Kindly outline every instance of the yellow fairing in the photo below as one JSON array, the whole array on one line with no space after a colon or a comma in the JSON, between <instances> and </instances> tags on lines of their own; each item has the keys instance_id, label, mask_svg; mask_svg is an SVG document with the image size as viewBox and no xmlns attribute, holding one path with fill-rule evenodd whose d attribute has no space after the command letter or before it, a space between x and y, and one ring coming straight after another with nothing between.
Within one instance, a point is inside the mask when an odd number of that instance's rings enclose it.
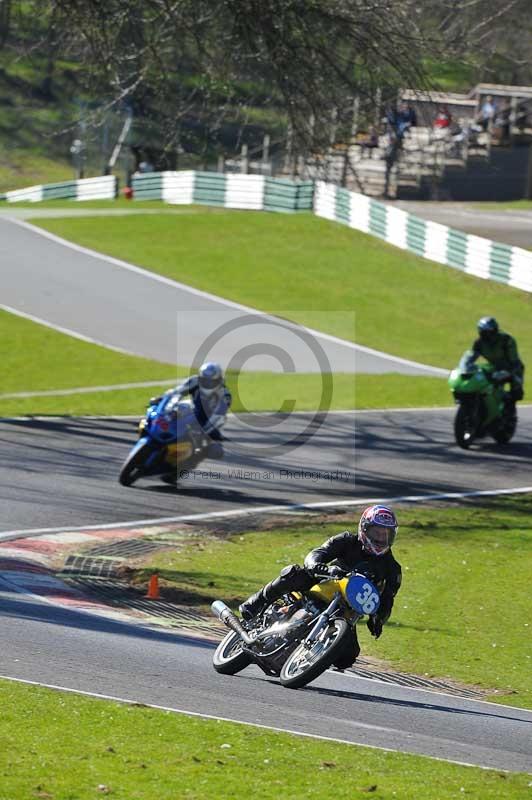
<instances>
[{"instance_id":1,"label":"yellow fairing","mask_svg":"<svg viewBox=\"0 0 532 800\"><path fill-rule=\"evenodd\" d=\"M309 589L309 594L327 603L331 602L336 592L340 591L345 600L345 592L348 581L347 577L339 579L332 579L313 586Z\"/></svg>"},{"instance_id":2,"label":"yellow fairing","mask_svg":"<svg viewBox=\"0 0 532 800\"><path fill-rule=\"evenodd\" d=\"M346 589L348 582L348 578L332 579L312 586L308 594L328 605L333 599L335 594L340 591L344 600L346 601L346 605L344 615L347 621L351 624L355 624L358 616L349 606L346 600Z\"/></svg>"},{"instance_id":3,"label":"yellow fairing","mask_svg":"<svg viewBox=\"0 0 532 800\"><path fill-rule=\"evenodd\" d=\"M190 442L186 441L168 445L165 458L166 462L174 466L176 466L190 457L193 449Z\"/></svg>"}]
</instances>

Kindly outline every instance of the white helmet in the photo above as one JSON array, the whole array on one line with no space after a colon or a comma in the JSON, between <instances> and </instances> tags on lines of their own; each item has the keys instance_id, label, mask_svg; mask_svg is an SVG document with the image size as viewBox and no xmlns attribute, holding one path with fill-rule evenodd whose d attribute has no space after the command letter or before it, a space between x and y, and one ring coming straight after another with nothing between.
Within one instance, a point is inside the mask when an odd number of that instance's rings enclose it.
<instances>
[{"instance_id":1,"label":"white helmet","mask_svg":"<svg viewBox=\"0 0 532 800\"><path fill-rule=\"evenodd\" d=\"M201 394L208 397L218 390L223 384L223 374L221 366L219 364L212 362L206 362L200 367L198 375L199 387Z\"/></svg>"}]
</instances>

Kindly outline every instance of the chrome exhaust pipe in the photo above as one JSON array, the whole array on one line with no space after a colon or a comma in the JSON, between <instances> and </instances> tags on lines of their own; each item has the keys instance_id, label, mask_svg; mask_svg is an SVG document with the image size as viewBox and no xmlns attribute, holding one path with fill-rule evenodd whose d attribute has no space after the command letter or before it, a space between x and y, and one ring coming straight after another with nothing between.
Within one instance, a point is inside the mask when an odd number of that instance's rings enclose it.
<instances>
[{"instance_id":1,"label":"chrome exhaust pipe","mask_svg":"<svg viewBox=\"0 0 532 800\"><path fill-rule=\"evenodd\" d=\"M220 619L224 624L240 636L240 637L246 645L250 645L254 643L254 638L250 637L236 616L223 601L218 600L211 603L211 609L214 615Z\"/></svg>"}]
</instances>

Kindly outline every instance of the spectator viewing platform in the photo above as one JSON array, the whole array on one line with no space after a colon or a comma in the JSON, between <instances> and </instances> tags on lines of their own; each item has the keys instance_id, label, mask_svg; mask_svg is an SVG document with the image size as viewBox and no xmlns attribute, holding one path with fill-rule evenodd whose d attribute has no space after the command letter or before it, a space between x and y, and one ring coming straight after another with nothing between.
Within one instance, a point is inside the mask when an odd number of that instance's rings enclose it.
<instances>
[{"instance_id":1,"label":"spectator viewing platform","mask_svg":"<svg viewBox=\"0 0 532 800\"><path fill-rule=\"evenodd\" d=\"M376 109L374 124L356 130L347 142L333 142L328 151L285 161L283 173L305 179L323 179L372 196L436 199L474 199L507 200L524 198L532 193L528 147L532 145L532 86L517 86L480 83L467 94L452 92L423 92L412 89L403 90L399 95L397 104Z\"/></svg>"}]
</instances>

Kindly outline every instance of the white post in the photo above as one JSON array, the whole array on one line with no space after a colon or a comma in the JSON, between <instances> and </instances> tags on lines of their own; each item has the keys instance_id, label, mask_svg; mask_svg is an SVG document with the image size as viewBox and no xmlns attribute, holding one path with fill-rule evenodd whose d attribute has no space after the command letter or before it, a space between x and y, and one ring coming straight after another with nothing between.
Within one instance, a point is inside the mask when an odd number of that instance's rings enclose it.
<instances>
[{"instance_id":1,"label":"white post","mask_svg":"<svg viewBox=\"0 0 532 800\"><path fill-rule=\"evenodd\" d=\"M271 165L269 162L269 160L270 134L265 134L263 139L262 162L262 166L261 170L262 174L271 174Z\"/></svg>"},{"instance_id":2,"label":"white post","mask_svg":"<svg viewBox=\"0 0 532 800\"><path fill-rule=\"evenodd\" d=\"M243 143L241 153L241 171L243 174L247 174L249 170L248 146L248 145Z\"/></svg>"}]
</instances>

